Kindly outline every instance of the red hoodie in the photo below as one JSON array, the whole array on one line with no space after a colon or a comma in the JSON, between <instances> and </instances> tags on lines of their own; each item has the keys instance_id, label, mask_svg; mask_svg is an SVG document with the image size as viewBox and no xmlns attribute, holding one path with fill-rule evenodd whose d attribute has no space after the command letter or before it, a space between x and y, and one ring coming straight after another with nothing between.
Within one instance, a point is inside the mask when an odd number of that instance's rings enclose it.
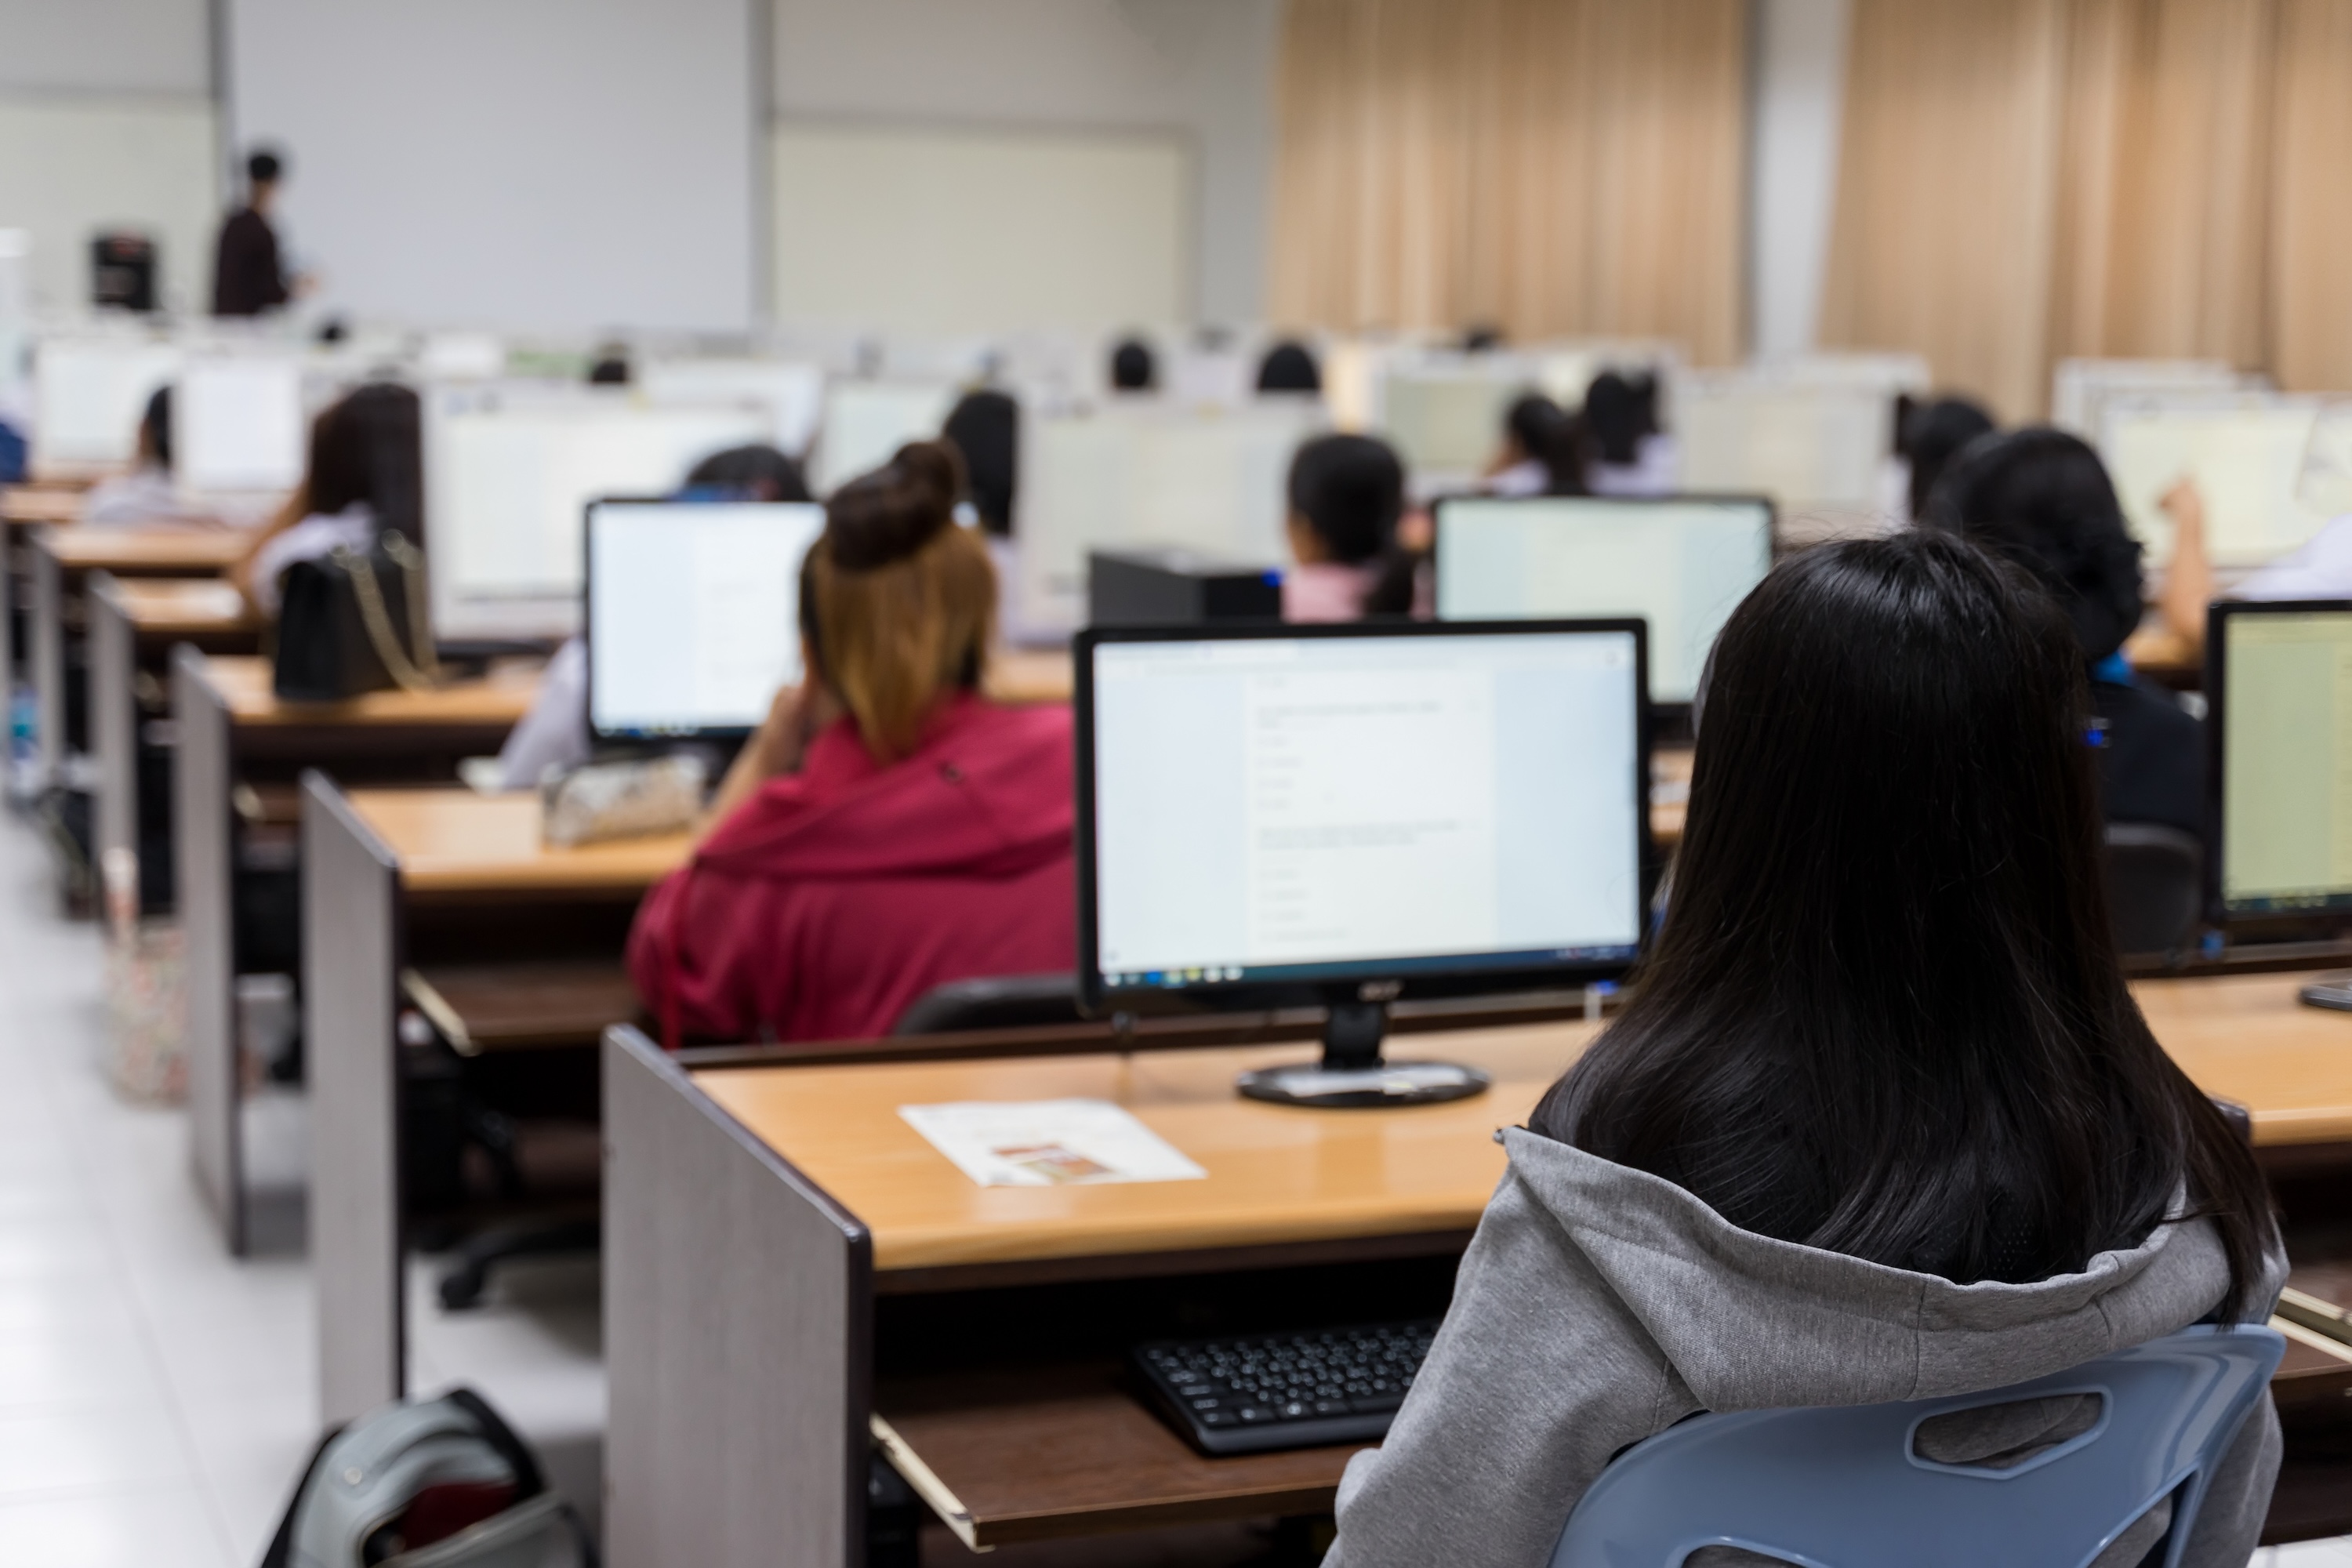
<instances>
[{"instance_id":1,"label":"red hoodie","mask_svg":"<svg viewBox=\"0 0 2352 1568\"><path fill-rule=\"evenodd\" d=\"M801 773L768 781L714 832L691 860L648 893L630 936L629 963L638 990L673 1049L683 1037L798 1040L880 1037L916 997L950 980L1069 971L1075 963L1071 714L1066 706L1003 707L962 696L940 708L913 754L887 767L874 763L849 720L835 721L812 742Z\"/></svg>"}]
</instances>

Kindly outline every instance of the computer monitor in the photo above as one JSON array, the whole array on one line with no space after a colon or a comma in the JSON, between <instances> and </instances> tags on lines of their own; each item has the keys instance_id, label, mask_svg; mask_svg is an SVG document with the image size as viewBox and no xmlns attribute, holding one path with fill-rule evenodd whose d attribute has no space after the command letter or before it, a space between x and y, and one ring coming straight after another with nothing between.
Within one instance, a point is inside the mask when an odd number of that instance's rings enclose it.
<instances>
[{"instance_id":1,"label":"computer monitor","mask_svg":"<svg viewBox=\"0 0 2352 1568\"><path fill-rule=\"evenodd\" d=\"M935 438L939 435L959 395L951 384L872 381L835 383L824 394L823 418L811 456L809 479L816 494L825 495L850 479L883 465L905 444Z\"/></svg>"},{"instance_id":2,"label":"computer monitor","mask_svg":"<svg viewBox=\"0 0 2352 1568\"><path fill-rule=\"evenodd\" d=\"M2209 613L2206 690L2208 704L2210 909L2221 924L2240 928L2339 927L2352 922L2352 796L2342 782L2352 773L2352 600L2214 605Z\"/></svg>"},{"instance_id":3,"label":"computer monitor","mask_svg":"<svg viewBox=\"0 0 2352 1568\"><path fill-rule=\"evenodd\" d=\"M2323 406L2317 399L2244 395L2190 401L2122 401L2108 405L2099 445L2132 533L2145 544L2151 567L2170 562L2175 530L2160 501L2183 479L2194 479L2205 502L2207 553L2214 565L2226 569L2257 566L2305 543L2328 521L2328 512L2306 504L2302 489L2304 468Z\"/></svg>"},{"instance_id":4,"label":"computer monitor","mask_svg":"<svg viewBox=\"0 0 2352 1568\"><path fill-rule=\"evenodd\" d=\"M173 385L173 434L174 482L183 493L193 495L273 493L289 491L301 481L307 463L307 424L304 363L292 354L193 355L182 366Z\"/></svg>"},{"instance_id":5,"label":"computer monitor","mask_svg":"<svg viewBox=\"0 0 2352 1568\"><path fill-rule=\"evenodd\" d=\"M1114 1010L1171 996L1224 1008L1325 1004L1330 1010L1321 1066L1249 1075L1242 1088L1257 1098L1322 1104L1385 1104L1477 1093L1484 1079L1446 1064L1382 1064L1386 1005L1397 997L1503 991L1613 977L1633 961L1642 940L1648 849L1645 629L1634 620L1093 629L1076 638L1080 986L1089 1010Z\"/></svg>"},{"instance_id":6,"label":"computer monitor","mask_svg":"<svg viewBox=\"0 0 2352 1568\"><path fill-rule=\"evenodd\" d=\"M578 628L581 615L583 512L589 502L603 496L672 493L698 461L718 450L765 438L769 413L756 404L676 406L647 404L626 389L536 389L500 385L438 384L425 395L424 441L431 598L436 635L447 640L566 637Z\"/></svg>"},{"instance_id":7,"label":"computer monitor","mask_svg":"<svg viewBox=\"0 0 2352 1568\"><path fill-rule=\"evenodd\" d=\"M797 606L802 560L824 526L824 508L808 503L708 503L607 499L590 504L586 516L586 626L591 731L599 741L688 737L730 738L750 734L763 719L778 689L802 679Z\"/></svg>"},{"instance_id":8,"label":"computer monitor","mask_svg":"<svg viewBox=\"0 0 2352 1568\"><path fill-rule=\"evenodd\" d=\"M1770 569L1774 510L1761 498L1578 499L1464 498L1442 500L1437 508L1436 609L1441 619L1481 620L1598 616L1642 616L1649 624L1649 694L1654 703L1685 707L1692 702L1714 640L1730 614Z\"/></svg>"},{"instance_id":9,"label":"computer monitor","mask_svg":"<svg viewBox=\"0 0 2352 1568\"><path fill-rule=\"evenodd\" d=\"M1515 361L1496 368L1477 363L1392 370L1380 382L1378 428L1394 446L1411 473L1418 479L1475 476L1484 470L1500 446L1509 405L1521 395L1537 389L1535 372Z\"/></svg>"},{"instance_id":10,"label":"computer monitor","mask_svg":"<svg viewBox=\"0 0 2352 1568\"><path fill-rule=\"evenodd\" d=\"M1872 513L1883 505L1885 468L1893 449L1895 392L1870 382L1814 381L1735 374L1687 375L1675 389L1675 428L1683 465L1683 482L1691 491L1768 495L1784 513L1803 509Z\"/></svg>"},{"instance_id":11,"label":"computer monitor","mask_svg":"<svg viewBox=\"0 0 2352 1568\"><path fill-rule=\"evenodd\" d=\"M127 467L134 460L140 423L152 393L170 383L180 365L181 351L173 344L140 339L50 339L37 343L34 361L34 403L29 459L37 476L69 476Z\"/></svg>"},{"instance_id":12,"label":"computer monitor","mask_svg":"<svg viewBox=\"0 0 2352 1568\"><path fill-rule=\"evenodd\" d=\"M2053 374L2052 424L2095 442L2099 438L2107 406L2114 401L2156 395L2202 395L2261 386L2260 378L2243 375L2223 361L2111 359L2075 359L2062 360Z\"/></svg>"},{"instance_id":13,"label":"computer monitor","mask_svg":"<svg viewBox=\"0 0 2352 1568\"><path fill-rule=\"evenodd\" d=\"M648 399L664 404L758 403L769 410L772 423L765 439L794 458L806 454L814 437L823 408L825 378L820 366L813 363L741 358L654 359L638 367L637 383Z\"/></svg>"},{"instance_id":14,"label":"computer monitor","mask_svg":"<svg viewBox=\"0 0 2352 1568\"><path fill-rule=\"evenodd\" d=\"M1018 622L1040 636L1067 633L1085 622L1087 607L1087 560L1094 550L1171 547L1246 561L1280 562L1288 558L1285 530L1287 468L1299 445L1324 426L1324 414L1312 399L1268 399L1225 410L1186 409L1158 400L1120 403L1024 420L1013 535L1017 552L1014 594Z\"/></svg>"}]
</instances>

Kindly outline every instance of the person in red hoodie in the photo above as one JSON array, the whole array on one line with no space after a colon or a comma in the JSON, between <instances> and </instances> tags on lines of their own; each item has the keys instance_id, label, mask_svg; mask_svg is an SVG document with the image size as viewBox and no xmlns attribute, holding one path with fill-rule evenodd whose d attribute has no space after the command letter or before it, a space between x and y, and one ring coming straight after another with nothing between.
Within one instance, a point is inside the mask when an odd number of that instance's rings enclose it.
<instances>
[{"instance_id":1,"label":"person in red hoodie","mask_svg":"<svg viewBox=\"0 0 2352 1568\"><path fill-rule=\"evenodd\" d=\"M836 492L802 571L799 617L807 679L782 693L723 782L694 858L649 892L630 935L629 963L641 997L673 1049L685 1038L805 1040L878 1037L923 993L954 979L1069 971L1075 961L1072 728L1067 706L1000 707L980 694L995 616L997 584L982 540L951 520L963 485L960 460L947 445L919 442Z\"/></svg>"}]
</instances>

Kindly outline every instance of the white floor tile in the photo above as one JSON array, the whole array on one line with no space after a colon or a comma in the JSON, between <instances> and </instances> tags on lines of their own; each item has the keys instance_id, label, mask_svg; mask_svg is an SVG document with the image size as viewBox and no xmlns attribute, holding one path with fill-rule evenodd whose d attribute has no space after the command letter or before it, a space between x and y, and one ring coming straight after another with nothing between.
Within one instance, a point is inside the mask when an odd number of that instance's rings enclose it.
<instances>
[{"instance_id":1,"label":"white floor tile","mask_svg":"<svg viewBox=\"0 0 2352 1568\"><path fill-rule=\"evenodd\" d=\"M148 1343L125 1313L66 1318L0 1333L0 1412L72 1405L163 1401L164 1392Z\"/></svg>"},{"instance_id":2,"label":"white floor tile","mask_svg":"<svg viewBox=\"0 0 2352 1568\"><path fill-rule=\"evenodd\" d=\"M116 1490L159 1483L188 1483L199 1480L184 1435L162 1398L66 1406L58 1409L0 1411L0 1499L75 1491Z\"/></svg>"},{"instance_id":3,"label":"white floor tile","mask_svg":"<svg viewBox=\"0 0 2352 1568\"><path fill-rule=\"evenodd\" d=\"M0 1501L0 1568L152 1568L166 1563L179 1568L227 1568L254 1559L228 1556L218 1526L202 1492L185 1485L109 1493Z\"/></svg>"}]
</instances>

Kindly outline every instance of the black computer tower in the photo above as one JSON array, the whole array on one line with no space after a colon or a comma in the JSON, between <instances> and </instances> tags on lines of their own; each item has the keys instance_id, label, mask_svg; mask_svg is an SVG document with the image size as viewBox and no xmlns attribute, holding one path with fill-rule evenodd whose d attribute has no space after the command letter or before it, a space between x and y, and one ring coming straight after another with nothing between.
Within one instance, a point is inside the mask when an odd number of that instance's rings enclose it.
<instances>
[{"instance_id":1,"label":"black computer tower","mask_svg":"<svg viewBox=\"0 0 2352 1568\"><path fill-rule=\"evenodd\" d=\"M1142 548L1092 552L1088 562L1089 625L1096 626L1189 626L1218 621L1279 619L1282 612L1280 569L1176 548Z\"/></svg>"},{"instance_id":2,"label":"black computer tower","mask_svg":"<svg viewBox=\"0 0 2352 1568\"><path fill-rule=\"evenodd\" d=\"M92 239L92 278L91 299L94 307L151 313L157 309L157 246L152 238L135 232L101 233Z\"/></svg>"}]
</instances>

